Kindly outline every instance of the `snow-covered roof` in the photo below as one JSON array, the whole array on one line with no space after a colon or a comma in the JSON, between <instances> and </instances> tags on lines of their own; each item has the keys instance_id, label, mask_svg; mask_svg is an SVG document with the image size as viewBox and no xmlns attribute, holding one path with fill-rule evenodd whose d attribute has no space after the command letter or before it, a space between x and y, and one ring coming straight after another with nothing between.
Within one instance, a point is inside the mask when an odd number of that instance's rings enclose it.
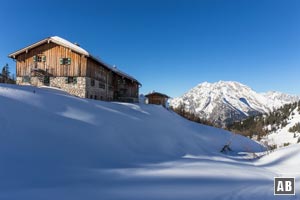
<instances>
[{"instance_id":1,"label":"snow-covered roof","mask_svg":"<svg viewBox=\"0 0 300 200\"><path fill-rule=\"evenodd\" d=\"M124 72L120 70L116 67L109 64L103 61L102 60L91 55L88 57L92 57L91 58L99 63L100 63L110 70L121 76L132 80L138 82L138 84L142 85L141 84L141 83L133 77Z\"/></svg>"},{"instance_id":2,"label":"snow-covered roof","mask_svg":"<svg viewBox=\"0 0 300 200\"><path fill-rule=\"evenodd\" d=\"M90 54L84 49L77 45L62 38L57 36L52 36L54 37L50 37L51 41L55 43L69 48L72 49L72 50L84 55L89 56Z\"/></svg>"},{"instance_id":3,"label":"snow-covered roof","mask_svg":"<svg viewBox=\"0 0 300 200\"><path fill-rule=\"evenodd\" d=\"M92 55L86 50L79 46L69 41L58 36L53 36L44 39L40 41L28 46L10 54L9 55L10 58L14 58L21 53L29 51L29 50L41 45L45 43L49 43L51 42L68 48L72 50L73 51L86 56L105 66L105 67L121 76L132 80L137 82L141 85L142 84L133 77L110 65L106 63Z\"/></svg>"},{"instance_id":4,"label":"snow-covered roof","mask_svg":"<svg viewBox=\"0 0 300 200\"><path fill-rule=\"evenodd\" d=\"M87 56L91 55L84 49L77 45L62 38L57 36L51 36L53 37L49 37L35 43L19 50L10 54L9 57L14 58L18 55L29 50L41 45L45 43L49 43L51 42L65 47L69 48L75 52L82 54L86 56Z\"/></svg>"}]
</instances>

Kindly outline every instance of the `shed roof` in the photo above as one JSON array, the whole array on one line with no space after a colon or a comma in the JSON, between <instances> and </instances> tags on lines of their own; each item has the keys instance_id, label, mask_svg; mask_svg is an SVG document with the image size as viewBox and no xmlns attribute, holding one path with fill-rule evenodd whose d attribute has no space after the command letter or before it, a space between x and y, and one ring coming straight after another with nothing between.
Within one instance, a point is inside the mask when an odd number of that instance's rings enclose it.
<instances>
[{"instance_id":1,"label":"shed roof","mask_svg":"<svg viewBox=\"0 0 300 200\"><path fill-rule=\"evenodd\" d=\"M51 42L70 49L73 51L90 58L97 62L101 64L110 70L121 76L136 82L140 85L142 84L139 81L133 77L110 65L106 63L92 55L86 50L79 46L69 41L58 36L52 36L39 41L35 43L9 54L9 57L14 59L16 56L22 53L29 51L29 50L39 46L46 43L50 43Z\"/></svg>"},{"instance_id":2,"label":"shed roof","mask_svg":"<svg viewBox=\"0 0 300 200\"><path fill-rule=\"evenodd\" d=\"M154 95L158 95L163 97L170 98L168 95L161 93L157 92L153 92L151 93L150 93L146 95L145 96L145 97L149 97Z\"/></svg>"}]
</instances>

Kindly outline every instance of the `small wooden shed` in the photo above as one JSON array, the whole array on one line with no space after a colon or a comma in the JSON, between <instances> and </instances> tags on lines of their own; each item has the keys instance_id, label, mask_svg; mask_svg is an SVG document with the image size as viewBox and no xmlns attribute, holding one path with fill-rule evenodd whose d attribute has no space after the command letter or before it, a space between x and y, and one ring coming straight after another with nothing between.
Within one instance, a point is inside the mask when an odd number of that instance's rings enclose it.
<instances>
[{"instance_id":1,"label":"small wooden shed","mask_svg":"<svg viewBox=\"0 0 300 200\"><path fill-rule=\"evenodd\" d=\"M168 98L170 97L165 94L157 92L154 92L150 93L144 96L148 98L148 104L164 105L162 106L166 107L166 105Z\"/></svg>"}]
</instances>

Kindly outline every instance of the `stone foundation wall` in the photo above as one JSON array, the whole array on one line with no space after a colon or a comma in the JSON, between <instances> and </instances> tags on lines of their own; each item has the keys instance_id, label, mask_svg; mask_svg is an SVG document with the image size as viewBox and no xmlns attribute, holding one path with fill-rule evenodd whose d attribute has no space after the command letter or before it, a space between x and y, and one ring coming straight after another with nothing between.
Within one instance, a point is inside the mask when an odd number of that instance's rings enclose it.
<instances>
[{"instance_id":1,"label":"stone foundation wall","mask_svg":"<svg viewBox=\"0 0 300 200\"><path fill-rule=\"evenodd\" d=\"M42 86L44 85L43 81L42 81L37 77L33 77L29 78L28 76L25 80L23 77L17 77L16 80L16 84L21 85L29 85L38 86Z\"/></svg>"},{"instance_id":2,"label":"stone foundation wall","mask_svg":"<svg viewBox=\"0 0 300 200\"><path fill-rule=\"evenodd\" d=\"M72 95L84 98L86 97L86 78L84 77L76 77L76 82L72 83L67 83L66 81L67 77L50 77L50 81L48 85L48 86L53 87L55 87L63 90ZM40 87L41 86L45 86L43 79L38 77L29 77L24 79L23 77L17 77L16 80L16 84L21 85L32 85Z\"/></svg>"},{"instance_id":3,"label":"stone foundation wall","mask_svg":"<svg viewBox=\"0 0 300 200\"><path fill-rule=\"evenodd\" d=\"M16 84L19 85L24 85L23 80L22 82L22 77L16 77Z\"/></svg>"},{"instance_id":4,"label":"stone foundation wall","mask_svg":"<svg viewBox=\"0 0 300 200\"><path fill-rule=\"evenodd\" d=\"M85 98L86 96L86 89L85 91L86 85L86 78L84 77L76 77L76 82L67 83L66 79L68 78L66 77L50 77L50 86L53 87L59 88L75 96L82 97L80 98Z\"/></svg>"},{"instance_id":5,"label":"stone foundation wall","mask_svg":"<svg viewBox=\"0 0 300 200\"><path fill-rule=\"evenodd\" d=\"M109 88L108 84L101 82L97 80L94 80L94 86L91 85L91 78L86 77L86 98L102 100L109 101L113 100L113 91L109 89ZM99 83L104 84L105 88L103 88L99 87Z\"/></svg>"},{"instance_id":6,"label":"stone foundation wall","mask_svg":"<svg viewBox=\"0 0 300 200\"><path fill-rule=\"evenodd\" d=\"M72 95L77 96L83 98L87 98L100 100L111 101L113 100L127 102L138 102L138 98L128 97L121 97L114 99L114 93L112 87L106 83L101 82L97 80L94 80L94 85L91 84L91 78L87 77L73 77L77 80L69 83L68 82L68 77L50 77L48 86L58 88ZM16 83L20 85L25 85L44 86L44 79L37 77L16 77Z\"/></svg>"}]
</instances>

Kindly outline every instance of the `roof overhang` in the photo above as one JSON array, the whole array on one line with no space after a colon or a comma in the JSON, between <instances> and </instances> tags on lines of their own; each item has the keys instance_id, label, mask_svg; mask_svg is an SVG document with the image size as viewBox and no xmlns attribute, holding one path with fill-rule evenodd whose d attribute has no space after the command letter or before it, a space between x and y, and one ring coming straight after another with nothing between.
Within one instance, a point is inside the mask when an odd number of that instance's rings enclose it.
<instances>
[{"instance_id":1,"label":"roof overhang","mask_svg":"<svg viewBox=\"0 0 300 200\"><path fill-rule=\"evenodd\" d=\"M122 71L113 66L110 66L112 65L106 63L100 59L95 57L91 55L89 57L100 64L107 68L109 70L119 75L120 76L136 82L138 83L138 85L142 86L142 85L138 80Z\"/></svg>"},{"instance_id":2,"label":"roof overhang","mask_svg":"<svg viewBox=\"0 0 300 200\"><path fill-rule=\"evenodd\" d=\"M28 53L29 50L36 47L41 45L47 42L48 42L49 38L47 38L45 39L40 41L28 46L17 51L10 54L9 53L9 57L15 59L16 57L17 56L25 52L26 53Z\"/></svg>"},{"instance_id":3,"label":"roof overhang","mask_svg":"<svg viewBox=\"0 0 300 200\"><path fill-rule=\"evenodd\" d=\"M64 39L57 36L52 36L54 37L49 37L39 41L33 44L19 50L10 54L9 55L10 58L14 58L15 60L16 56L17 56L23 53L27 53L32 49L37 47L43 44L50 43L50 42L63 46L72 50L73 51L86 56L89 56L89 54L87 51L80 47Z\"/></svg>"}]
</instances>

